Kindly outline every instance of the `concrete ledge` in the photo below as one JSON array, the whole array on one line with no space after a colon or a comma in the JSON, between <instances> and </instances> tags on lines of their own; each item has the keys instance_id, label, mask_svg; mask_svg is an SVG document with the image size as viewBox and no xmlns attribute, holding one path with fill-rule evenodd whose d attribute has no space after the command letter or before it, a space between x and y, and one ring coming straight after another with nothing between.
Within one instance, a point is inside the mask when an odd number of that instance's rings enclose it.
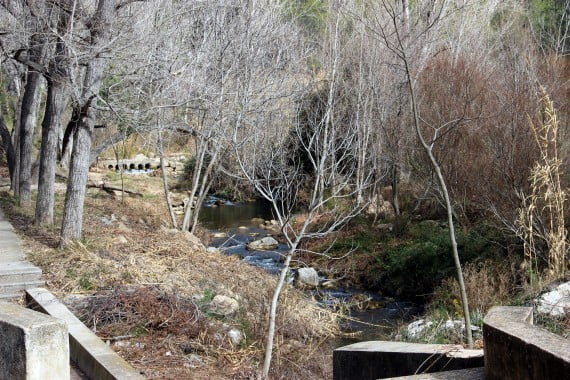
<instances>
[{"instance_id":1,"label":"concrete ledge","mask_svg":"<svg viewBox=\"0 0 570 380\"><path fill-rule=\"evenodd\" d=\"M370 341L353 344L336 349L333 354L333 380L374 380L383 378L412 375L416 373L433 372L481 367L483 366L483 350L470 350L464 349L460 346L448 345L422 344L384 341Z\"/></svg>"},{"instance_id":2,"label":"concrete ledge","mask_svg":"<svg viewBox=\"0 0 570 380\"><path fill-rule=\"evenodd\" d=\"M458 370L440 372L417 375L406 376L402 377L398 377L388 378L391 380L459 380L457 379L466 380L484 380L485 378L484 371L485 373L484 367L478 368Z\"/></svg>"},{"instance_id":3,"label":"concrete ledge","mask_svg":"<svg viewBox=\"0 0 570 380\"><path fill-rule=\"evenodd\" d=\"M30 380L55 379L70 380L68 331L64 322L50 316L30 310L18 305L0 301L0 379L21 380Z\"/></svg>"},{"instance_id":4,"label":"concrete ledge","mask_svg":"<svg viewBox=\"0 0 570 380\"><path fill-rule=\"evenodd\" d=\"M55 298L52 293L42 288L26 289L26 300L29 307L61 319L67 323L69 331L70 358L90 379L105 380L140 380L145 378L102 341L89 329L64 305Z\"/></svg>"},{"instance_id":5,"label":"concrete ledge","mask_svg":"<svg viewBox=\"0 0 570 380\"><path fill-rule=\"evenodd\" d=\"M491 309L487 314L484 321L484 348L486 360L486 378L491 380L508 378L524 380L539 379L543 380L570 379L570 341L533 325L533 310L529 307L509 307L499 306Z\"/></svg>"}]
</instances>

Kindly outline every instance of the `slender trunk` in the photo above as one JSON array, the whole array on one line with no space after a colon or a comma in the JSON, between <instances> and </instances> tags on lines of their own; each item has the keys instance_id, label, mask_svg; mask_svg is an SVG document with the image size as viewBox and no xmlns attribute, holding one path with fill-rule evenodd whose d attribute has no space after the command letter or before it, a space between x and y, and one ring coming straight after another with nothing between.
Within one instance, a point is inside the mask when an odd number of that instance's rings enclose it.
<instances>
[{"instance_id":1,"label":"slender trunk","mask_svg":"<svg viewBox=\"0 0 570 380\"><path fill-rule=\"evenodd\" d=\"M217 162L220 151L220 146L218 145L214 154L211 158L209 163L203 176L202 177L200 188L197 195L197 199L196 206L193 212L192 225L190 226L190 230L193 234L197 226L200 208L209 190L212 183L212 173Z\"/></svg>"},{"instance_id":2,"label":"slender trunk","mask_svg":"<svg viewBox=\"0 0 570 380\"><path fill-rule=\"evenodd\" d=\"M275 326L277 310L279 299L293 255L295 251L296 247L292 245L286 257L283 268L281 270L277 285L274 291L271 303L270 310L268 329L264 358L264 362L262 370L262 379L267 379L268 377L270 367L272 358L273 344L275 332Z\"/></svg>"},{"instance_id":3,"label":"slender trunk","mask_svg":"<svg viewBox=\"0 0 570 380\"><path fill-rule=\"evenodd\" d=\"M392 162L392 203L396 216L400 216L399 195L399 173L398 166L396 162Z\"/></svg>"},{"instance_id":4,"label":"slender trunk","mask_svg":"<svg viewBox=\"0 0 570 380\"><path fill-rule=\"evenodd\" d=\"M19 137L20 131L19 124L20 126L19 117L19 112L15 111L14 114L14 118L12 136L12 145L14 149L14 169L13 174L11 178L11 185L10 189L14 192L14 197L19 197L19 181L20 159L20 148ZM21 95L18 100L18 106L15 110L19 110L21 107Z\"/></svg>"},{"instance_id":5,"label":"slender trunk","mask_svg":"<svg viewBox=\"0 0 570 380\"><path fill-rule=\"evenodd\" d=\"M195 233L198 224L198 220L200 212L200 208L199 207L203 204L211 186L212 182L210 179L205 189L200 195L197 200L197 205L195 210L194 211L192 224L190 230L191 233Z\"/></svg>"},{"instance_id":6,"label":"slender trunk","mask_svg":"<svg viewBox=\"0 0 570 380\"><path fill-rule=\"evenodd\" d=\"M470 348L473 347L473 342L469 309L467 295L464 282L463 274L459 257L457 244L453 219L453 211L447 187L439 165L433 153L432 147L426 142L420 129L419 114L416 101L415 92L413 85L407 58L404 52L403 57L403 61L405 68L407 82L410 93L415 131L424 149L428 155L437 175L441 190L443 194L447 211L449 232L452 248L452 253L459 285L463 312L464 313L465 329L467 341Z\"/></svg>"},{"instance_id":7,"label":"slender trunk","mask_svg":"<svg viewBox=\"0 0 570 380\"><path fill-rule=\"evenodd\" d=\"M333 59L331 71L331 78L323 124L324 124L323 139L323 152L318 163L318 168L316 168L316 177L318 192L319 193L318 200L319 204L323 203L325 188L325 168L329 153L329 131L333 122L333 113L336 78L338 60L339 26L340 19L337 15L333 40L332 42L333 46L332 49Z\"/></svg>"},{"instance_id":8,"label":"slender trunk","mask_svg":"<svg viewBox=\"0 0 570 380\"><path fill-rule=\"evenodd\" d=\"M190 221L192 220L193 208L194 199L198 190L199 182L204 161L206 152L206 146L207 142L205 141L204 137L199 136L200 141L195 161L193 174L191 191L190 191L188 203L184 214L182 226L182 231L188 231L190 227Z\"/></svg>"},{"instance_id":9,"label":"slender trunk","mask_svg":"<svg viewBox=\"0 0 570 380\"><path fill-rule=\"evenodd\" d=\"M64 85L58 81L49 80L48 85L48 90L44 118L42 124L42 138L37 199L35 213L35 223L39 225L45 225L52 224L54 220L54 193L55 171L58 149L58 131L60 128L61 118L65 107L66 97L66 93Z\"/></svg>"},{"instance_id":10,"label":"slender trunk","mask_svg":"<svg viewBox=\"0 0 570 380\"><path fill-rule=\"evenodd\" d=\"M166 172L164 169L164 157L162 139L161 132L159 128L158 135L158 146L162 176L163 185L165 194L165 199L171 220L173 228L178 228L177 222L172 205L169 189L167 177Z\"/></svg>"},{"instance_id":11,"label":"slender trunk","mask_svg":"<svg viewBox=\"0 0 570 380\"><path fill-rule=\"evenodd\" d=\"M31 172L33 144L33 136L35 128L37 111L39 103L38 96L41 80L41 74L28 68L28 70L24 94L22 101L20 121L19 148L19 175L16 193L19 195L20 206L27 207L31 206Z\"/></svg>"}]
</instances>

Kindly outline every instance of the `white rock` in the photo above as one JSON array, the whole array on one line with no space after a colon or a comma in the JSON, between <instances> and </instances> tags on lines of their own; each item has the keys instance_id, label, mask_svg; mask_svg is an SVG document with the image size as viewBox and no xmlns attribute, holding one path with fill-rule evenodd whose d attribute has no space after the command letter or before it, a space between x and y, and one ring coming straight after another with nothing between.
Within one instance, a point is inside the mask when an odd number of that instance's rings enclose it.
<instances>
[{"instance_id":1,"label":"white rock","mask_svg":"<svg viewBox=\"0 0 570 380\"><path fill-rule=\"evenodd\" d=\"M270 250L278 248L278 244L279 245L278 241L273 238L268 236L261 239L250 242L246 247L249 250Z\"/></svg>"},{"instance_id":2,"label":"white rock","mask_svg":"<svg viewBox=\"0 0 570 380\"><path fill-rule=\"evenodd\" d=\"M193 234L188 231L185 231L184 233L184 237L192 244L197 247L202 249L206 249L205 248L200 239Z\"/></svg>"},{"instance_id":3,"label":"white rock","mask_svg":"<svg viewBox=\"0 0 570 380\"><path fill-rule=\"evenodd\" d=\"M464 331L465 329L465 321L463 320L447 320L444 325L444 329L449 330L459 330ZM471 331L480 331L480 327L473 325L471 325Z\"/></svg>"},{"instance_id":4,"label":"white rock","mask_svg":"<svg viewBox=\"0 0 570 380\"><path fill-rule=\"evenodd\" d=\"M537 301L537 311L542 314L546 314L555 317L560 317L565 315L570 308L570 282L567 282L560 285L555 289L542 295Z\"/></svg>"},{"instance_id":5,"label":"white rock","mask_svg":"<svg viewBox=\"0 0 570 380\"><path fill-rule=\"evenodd\" d=\"M243 336L242 332L237 329L233 328L235 329L230 329L227 334L230 339L232 343L232 344L237 345L242 341L243 337Z\"/></svg>"},{"instance_id":6,"label":"white rock","mask_svg":"<svg viewBox=\"0 0 570 380\"><path fill-rule=\"evenodd\" d=\"M209 310L214 313L225 316L227 316L235 314L239 308L239 303L235 299L222 295L216 295L210 303L209 306Z\"/></svg>"},{"instance_id":7,"label":"white rock","mask_svg":"<svg viewBox=\"0 0 570 380\"><path fill-rule=\"evenodd\" d=\"M220 253L220 250L218 248L210 246L210 247L207 248L207 252L210 253L216 254Z\"/></svg>"},{"instance_id":8,"label":"white rock","mask_svg":"<svg viewBox=\"0 0 570 380\"><path fill-rule=\"evenodd\" d=\"M315 287L319 285L319 277L317 272L314 268L308 267L306 268L299 268L298 271L298 275L297 280L303 284Z\"/></svg>"},{"instance_id":9,"label":"white rock","mask_svg":"<svg viewBox=\"0 0 570 380\"><path fill-rule=\"evenodd\" d=\"M127 238L126 237L122 235L118 235L116 239L116 242L119 244L127 244L128 242Z\"/></svg>"},{"instance_id":10,"label":"white rock","mask_svg":"<svg viewBox=\"0 0 570 380\"><path fill-rule=\"evenodd\" d=\"M407 326L408 336L411 338L418 338L422 334L424 330L432 326L434 322L428 321L427 323L424 319L420 319L420 320L411 323Z\"/></svg>"}]
</instances>

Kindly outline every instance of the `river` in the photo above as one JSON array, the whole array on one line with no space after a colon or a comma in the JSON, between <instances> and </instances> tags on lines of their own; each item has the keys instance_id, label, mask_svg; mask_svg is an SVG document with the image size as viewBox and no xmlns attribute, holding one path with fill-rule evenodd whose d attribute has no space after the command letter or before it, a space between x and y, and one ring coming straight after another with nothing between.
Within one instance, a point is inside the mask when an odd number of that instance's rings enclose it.
<instances>
[{"instance_id":1,"label":"river","mask_svg":"<svg viewBox=\"0 0 570 380\"><path fill-rule=\"evenodd\" d=\"M246 249L247 242L267 236L272 233L262 226L262 222L273 219L270 205L260 200L247 203L232 203L210 196L203 206L200 213L200 224L214 236L211 245L217 247L227 254L237 255L250 264L261 268L273 274L278 273L282 266L280 258L289 247L285 244L281 244L275 251L250 251ZM351 308L350 313L350 318L345 321L343 328L346 332L360 332L353 337L339 339L334 345L339 346L365 340L385 340L391 337L398 325L411 319L421 311L420 307L412 303L404 302L381 296L373 292L359 289L339 288L333 289L311 291L316 299L320 300L324 307L336 301L349 301L355 297L369 299L368 303L376 306L367 309Z\"/></svg>"}]
</instances>

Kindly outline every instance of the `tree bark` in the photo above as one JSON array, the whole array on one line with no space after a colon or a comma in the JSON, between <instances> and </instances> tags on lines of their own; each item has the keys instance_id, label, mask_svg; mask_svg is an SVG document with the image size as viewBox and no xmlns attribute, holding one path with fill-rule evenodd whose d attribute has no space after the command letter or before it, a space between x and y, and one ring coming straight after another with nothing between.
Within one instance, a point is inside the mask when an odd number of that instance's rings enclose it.
<instances>
[{"instance_id":1,"label":"tree bark","mask_svg":"<svg viewBox=\"0 0 570 380\"><path fill-rule=\"evenodd\" d=\"M48 83L48 90L44 118L42 124L42 141L40 155L40 160L38 190L35 213L35 223L39 225L47 225L53 223L54 213L54 193L55 169L58 150L58 131L65 106L66 100L66 93L64 85L58 81L50 81Z\"/></svg>"},{"instance_id":2,"label":"tree bark","mask_svg":"<svg viewBox=\"0 0 570 380\"><path fill-rule=\"evenodd\" d=\"M66 105L67 95L65 84L68 77L68 71L66 67L67 52L64 42L58 37L55 50L55 55L49 66L49 70L45 75L48 88L44 117L42 123L42 141L40 155L38 190L35 213L35 223L39 225L53 224L54 212L54 192L55 172L58 150L58 141L62 115ZM65 11L59 11L59 20L57 28L60 37L67 33L70 17Z\"/></svg>"},{"instance_id":3,"label":"tree bark","mask_svg":"<svg viewBox=\"0 0 570 380\"><path fill-rule=\"evenodd\" d=\"M31 203L31 176L33 137L35 128L38 103L38 96L41 80L41 74L29 68L28 70L26 82L21 108L20 124L19 143L19 175L16 194L19 196L19 204L24 207L29 207ZM33 55L39 56L38 51Z\"/></svg>"},{"instance_id":4,"label":"tree bark","mask_svg":"<svg viewBox=\"0 0 570 380\"><path fill-rule=\"evenodd\" d=\"M90 151L92 143L92 136L94 125L94 111L92 104L95 100L100 88L106 63L106 59L100 52L88 63L85 75L81 103L77 109L79 115L74 133L73 146L69 172L61 234L61 244L64 245L68 242L81 238L82 228L83 210L90 159ZM91 27L91 44L95 51L101 49L109 43L115 14L115 0L98 0L97 9Z\"/></svg>"},{"instance_id":5,"label":"tree bark","mask_svg":"<svg viewBox=\"0 0 570 380\"><path fill-rule=\"evenodd\" d=\"M401 212L400 213L399 196L399 174L398 165L396 162L392 162L392 187L391 191L392 199L392 203L395 213L396 216L400 216Z\"/></svg>"},{"instance_id":6,"label":"tree bark","mask_svg":"<svg viewBox=\"0 0 570 380\"><path fill-rule=\"evenodd\" d=\"M0 110L0 136L2 140L7 161L9 170L10 178L13 179L15 163L15 155L14 148L12 142L11 135L6 125Z\"/></svg>"}]
</instances>

